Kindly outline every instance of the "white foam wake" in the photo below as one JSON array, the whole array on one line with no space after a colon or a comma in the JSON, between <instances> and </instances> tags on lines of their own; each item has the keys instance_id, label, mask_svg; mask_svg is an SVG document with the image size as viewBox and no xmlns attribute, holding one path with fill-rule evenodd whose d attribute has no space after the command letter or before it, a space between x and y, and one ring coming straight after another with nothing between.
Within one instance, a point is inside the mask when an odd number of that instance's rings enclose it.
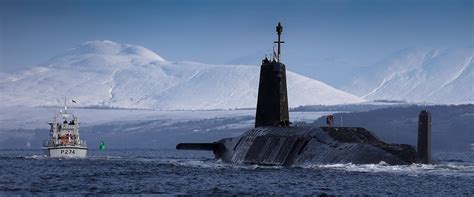
<instances>
[{"instance_id":1,"label":"white foam wake","mask_svg":"<svg viewBox=\"0 0 474 197\"><path fill-rule=\"evenodd\" d=\"M315 165L311 164L299 166L303 168L314 169L331 169L348 171L361 172L367 172L378 173L382 172L407 174L416 176L417 175L429 174L444 175L449 175L474 176L474 165L467 165L455 163L429 164L422 164L400 165L389 165L384 162L377 164L354 164L350 163L344 164L327 164Z\"/></svg>"}]
</instances>

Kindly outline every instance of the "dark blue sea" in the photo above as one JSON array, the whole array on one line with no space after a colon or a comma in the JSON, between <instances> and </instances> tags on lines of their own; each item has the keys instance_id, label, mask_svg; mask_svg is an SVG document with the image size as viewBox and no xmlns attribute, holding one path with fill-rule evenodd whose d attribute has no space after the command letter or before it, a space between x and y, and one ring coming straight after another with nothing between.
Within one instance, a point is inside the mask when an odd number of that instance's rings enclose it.
<instances>
[{"instance_id":1,"label":"dark blue sea","mask_svg":"<svg viewBox=\"0 0 474 197\"><path fill-rule=\"evenodd\" d=\"M333 195L393 195L410 196L414 195L463 196L474 196L474 153L434 153L435 157L439 160L439 164L427 165L389 166L383 163L367 165L344 164L299 166L290 168L249 165L233 165L214 160L212 153L206 152L167 150L89 150L89 157L85 159L52 159L43 156L42 150L0 150L0 196L21 195L68 195L127 194L216 195L316 195L324 194Z\"/></svg>"}]
</instances>

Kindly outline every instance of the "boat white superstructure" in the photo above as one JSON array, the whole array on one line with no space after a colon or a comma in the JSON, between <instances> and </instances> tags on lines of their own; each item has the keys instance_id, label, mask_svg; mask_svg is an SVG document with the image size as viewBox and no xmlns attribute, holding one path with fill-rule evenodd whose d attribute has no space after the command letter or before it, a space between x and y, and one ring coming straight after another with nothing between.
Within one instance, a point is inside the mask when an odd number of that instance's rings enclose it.
<instances>
[{"instance_id":1,"label":"boat white superstructure","mask_svg":"<svg viewBox=\"0 0 474 197\"><path fill-rule=\"evenodd\" d=\"M86 141L80 139L79 130L79 123L78 119L76 115L68 112L67 108L66 101L65 102L64 109L60 110L56 115L53 122L49 123L50 125L50 136L49 140L45 141L44 146L46 153L49 157L72 157L79 158L86 157L87 153L87 148Z\"/></svg>"}]
</instances>

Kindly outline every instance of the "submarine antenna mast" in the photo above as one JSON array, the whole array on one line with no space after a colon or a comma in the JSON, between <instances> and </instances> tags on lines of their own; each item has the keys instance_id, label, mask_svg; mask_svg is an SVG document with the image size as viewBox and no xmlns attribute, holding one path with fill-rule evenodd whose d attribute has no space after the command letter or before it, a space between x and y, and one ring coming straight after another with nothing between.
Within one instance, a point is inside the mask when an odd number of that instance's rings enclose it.
<instances>
[{"instance_id":1,"label":"submarine antenna mast","mask_svg":"<svg viewBox=\"0 0 474 197\"><path fill-rule=\"evenodd\" d=\"M276 31L278 35L278 41L274 41L275 44L276 42L278 46L277 53L277 62L280 62L281 54L281 43L286 43L283 41L281 41L281 35L283 31L283 25L282 27L280 22L279 21L277 28L276 26Z\"/></svg>"}]
</instances>

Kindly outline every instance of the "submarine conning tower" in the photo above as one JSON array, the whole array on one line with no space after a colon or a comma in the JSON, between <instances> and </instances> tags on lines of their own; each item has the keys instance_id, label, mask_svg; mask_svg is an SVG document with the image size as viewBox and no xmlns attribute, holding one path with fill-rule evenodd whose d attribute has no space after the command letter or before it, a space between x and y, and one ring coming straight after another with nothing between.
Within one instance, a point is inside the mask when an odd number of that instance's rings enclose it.
<instances>
[{"instance_id":1,"label":"submarine conning tower","mask_svg":"<svg viewBox=\"0 0 474 197\"><path fill-rule=\"evenodd\" d=\"M279 22L276 31L278 35L278 40L273 43L277 43L277 54L273 57L271 61L266 58L262 61L259 84L257 106L255 123L255 127L270 126L277 126L286 127L290 126L288 107L286 76L286 72L285 65L280 62L281 56L281 43L285 43L281 39L281 35L283 31L283 27Z\"/></svg>"}]
</instances>

